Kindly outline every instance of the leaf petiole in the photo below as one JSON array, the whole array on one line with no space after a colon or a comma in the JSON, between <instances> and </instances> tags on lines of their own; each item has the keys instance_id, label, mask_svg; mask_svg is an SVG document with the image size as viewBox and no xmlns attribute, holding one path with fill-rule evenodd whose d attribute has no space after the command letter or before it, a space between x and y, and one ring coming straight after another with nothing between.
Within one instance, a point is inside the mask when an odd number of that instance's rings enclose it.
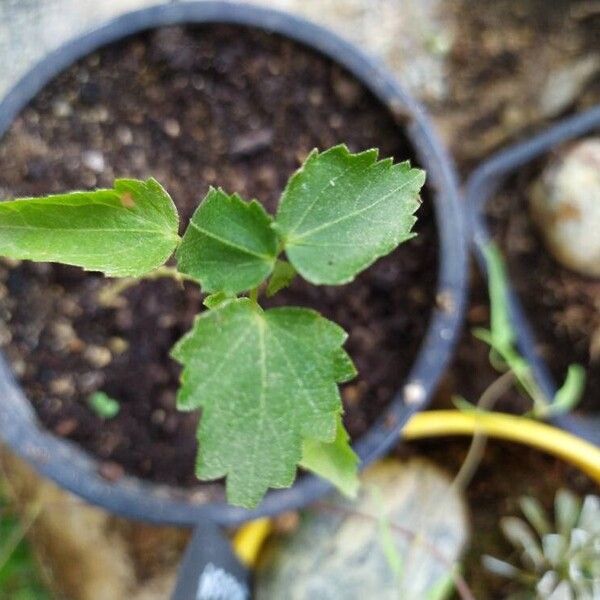
<instances>
[{"instance_id":1,"label":"leaf petiole","mask_svg":"<svg viewBox=\"0 0 600 600\"><path fill-rule=\"evenodd\" d=\"M135 278L129 277L117 279L108 283L99 290L98 295L98 301L100 305L104 307L113 308L121 306L124 302L121 296L124 292L137 285L142 281L148 281L166 278L171 278L182 286L185 281L193 282L198 286L198 282L192 277L180 272L174 267L164 265L140 277Z\"/></svg>"}]
</instances>

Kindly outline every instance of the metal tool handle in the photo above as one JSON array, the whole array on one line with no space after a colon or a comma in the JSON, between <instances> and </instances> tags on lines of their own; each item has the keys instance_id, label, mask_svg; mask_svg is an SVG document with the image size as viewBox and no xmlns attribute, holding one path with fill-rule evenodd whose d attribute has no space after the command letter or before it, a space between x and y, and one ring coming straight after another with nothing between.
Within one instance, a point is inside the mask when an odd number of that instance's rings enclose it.
<instances>
[{"instance_id":1,"label":"metal tool handle","mask_svg":"<svg viewBox=\"0 0 600 600\"><path fill-rule=\"evenodd\" d=\"M250 573L239 561L233 552L230 542L219 527L213 521L205 520L197 525L192 538L184 554L172 600L250 600Z\"/></svg>"}]
</instances>

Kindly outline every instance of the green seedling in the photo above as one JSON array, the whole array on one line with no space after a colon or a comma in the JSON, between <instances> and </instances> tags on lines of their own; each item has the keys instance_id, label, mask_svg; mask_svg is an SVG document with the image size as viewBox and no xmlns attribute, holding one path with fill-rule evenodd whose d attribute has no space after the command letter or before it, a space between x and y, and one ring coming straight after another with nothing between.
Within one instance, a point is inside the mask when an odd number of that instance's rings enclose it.
<instances>
[{"instance_id":1,"label":"green seedling","mask_svg":"<svg viewBox=\"0 0 600 600\"><path fill-rule=\"evenodd\" d=\"M535 380L531 366L516 348L516 338L509 312L506 270L499 249L491 242L484 250L484 255L488 274L490 306L490 329L479 328L473 329L473 335L490 346L490 362L499 372L511 372L520 388L532 402L532 408L529 415L538 418L545 418L549 416L568 412L576 407L582 396L585 384L585 369L579 365L571 365L568 369L565 381L553 398L548 399ZM471 404L462 398L456 398L455 403L460 410L479 410Z\"/></svg>"},{"instance_id":2,"label":"green seedling","mask_svg":"<svg viewBox=\"0 0 600 600\"><path fill-rule=\"evenodd\" d=\"M103 419L111 419L117 416L121 408L120 403L103 392L95 392L89 397L88 402L89 406L97 415Z\"/></svg>"},{"instance_id":3,"label":"green seedling","mask_svg":"<svg viewBox=\"0 0 600 600\"><path fill-rule=\"evenodd\" d=\"M425 173L404 162L395 165L391 159L379 161L376 149L352 155L344 145L320 153L314 150L287 184L275 215L268 214L260 203L212 187L195 212L182 238L178 237L179 217L171 198L156 181L117 180L111 189L0 202L0 255L16 259L61 262L114 277L141 279L174 275L177 280L193 280L203 288L207 310L197 317L192 329L174 347L171 354L183 367L177 407L183 411L202 410L198 433L200 450L197 462L197 477L208 480L226 477L227 498L233 504L253 508L268 490L292 485L299 465L322 475L350 495L357 489L357 460L341 420L342 406L338 385L356 376L356 369L343 347L347 335L341 328L314 311L294 306L264 310L259 303L260 293L275 294L297 275L316 285L342 285L411 237ZM175 252L176 269L164 265Z\"/></svg>"}]
</instances>

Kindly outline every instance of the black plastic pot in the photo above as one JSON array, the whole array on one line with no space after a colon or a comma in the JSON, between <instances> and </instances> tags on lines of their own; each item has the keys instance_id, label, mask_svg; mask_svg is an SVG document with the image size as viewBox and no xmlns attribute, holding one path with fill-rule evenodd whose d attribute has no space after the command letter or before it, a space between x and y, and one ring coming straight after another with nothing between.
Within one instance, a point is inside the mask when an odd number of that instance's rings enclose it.
<instances>
[{"instance_id":1,"label":"black plastic pot","mask_svg":"<svg viewBox=\"0 0 600 600\"><path fill-rule=\"evenodd\" d=\"M256 27L289 37L329 57L343 66L359 80L396 115L402 115L402 126L412 143L421 164L427 171L435 207L439 242L438 307L434 308L427 333L405 385L393 398L386 413L356 446L364 465L385 454L397 441L400 430L413 413L425 407L449 359L461 325L466 292L467 244L457 190L457 180L451 160L441 145L420 105L411 98L389 73L350 44L327 30L296 17L272 10L227 2L185 2L149 8L128 14L72 41L52 53L28 73L8 94L0 104L0 136L4 134L15 117L52 78L79 59L103 46L144 30L175 24L226 23ZM17 454L33 465L38 472L90 502L124 517L164 524L193 525L206 517L220 524L233 525L254 518L300 507L314 500L330 489L327 483L315 477L305 477L290 489L271 492L257 510L249 511L222 504L201 504L185 491L154 484L127 476L113 484L98 476L97 461L75 445L50 433L39 424L33 409L4 362L0 357L0 438Z\"/></svg>"},{"instance_id":2,"label":"black plastic pot","mask_svg":"<svg viewBox=\"0 0 600 600\"><path fill-rule=\"evenodd\" d=\"M469 219L468 223L481 269L485 274L485 263L483 257L483 249L492 240L485 217L485 206L491 201L507 178L528 163L547 153L560 144L592 132L600 130L600 105L576 116L569 118L550 128L546 131L522 143L510 147L496 154L474 171L467 182L466 197ZM536 380L547 397L553 398L557 388L549 369L536 350L535 338L522 305L509 284L508 297L509 309L516 334L520 350L531 366ZM600 415L588 417L572 414L555 416L552 420L556 425L600 446Z\"/></svg>"}]
</instances>

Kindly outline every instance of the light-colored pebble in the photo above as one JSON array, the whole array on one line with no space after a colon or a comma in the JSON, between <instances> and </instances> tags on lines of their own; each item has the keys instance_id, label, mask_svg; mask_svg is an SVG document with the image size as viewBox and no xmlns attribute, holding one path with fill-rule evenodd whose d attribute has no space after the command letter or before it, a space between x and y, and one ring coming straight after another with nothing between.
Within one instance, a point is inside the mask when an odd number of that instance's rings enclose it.
<instances>
[{"instance_id":1,"label":"light-colored pebble","mask_svg":"<svg viewBox=\"0 0 600 600\"><path fill-rule=\"evenodd\" d=\"M168 136L172 138L177 138L180 134L181 130L179 122L174 119L170 118L165 121L163 125L163 129Z\"/></svg>"},{"instance_id":2,"label":"light-colored pebble","mask_svg":"<svg viewBox=\"0 0 600 600\"><path fill-rule=\"evenodd\" d=\"M586 276L600 277L600 138L596 137L583 140L563 150L547 165L538 181L532 186L530 196L530 207L531 213L545 240L548 249L561 264Z\"/></svg>"},{"instance_id":3,"label":"light-colored pebble","mask_svg":"<svg viewBox=\"0 0 600 600\"><path fill-rule=\"evenodd\" d=\"M50 390L52 394L63 397L70 397L74 395L76 390L74 382L72 378L68 376L63 376L50 381Z\"/></svg>"},{"instance_id":4,"label":"light-colored pebble","mask_svg":"<svg viewBox=\"0 0 600 600\"><path fill-rule=\"evenodd\" d=\"M101 152L93 150L89 150L82 153L82 161L83 165L92 171L96 173L100 173L104 170L105 166L105 160L103 155Z\"/></svg>"},{"instance_id":5,"label":"light-colored pebble","mask_svg":"<svg viewBox=\"0 0 600 600\"><path fill-rule=\"evenodd\" d=\"M85 349L84 353L84 357L93 367L101 368L109 364L112 360L112 355L109 349L102 346L90 345Z\"/></svg>"},{"instance_id":6,"label":"light-colored pebble","mask_svg":"<svg viewBox=\"0 0 600 600\"><path fill-rule=\"evenodd\" d=\"M120 337L112 337L109 341L109 349L115 354L121 354L127 350L130 344L124 339Z\"/></svg>"},{"instance_id":7,"label":"light-colored pebble","mask_svg":"<svg viewBox=\"0 0 600 600\"><path fill-rule=\"evenodd\" d=\"M468 524L464 499L451 484L450 479L433 464L420 460L413 460L405 464L390 460L378 464L363 475L361 493L354 503L335 497L325 500L326 507L316 507L304 515L296 532L271 539L262 555L255 577L255 597L259 600L282 598L289 600L363 600L370 598L381 600L421 600L433 596L450 576L448 563L457 564L468 535ZM439 554L445 557L445 564L439 560Z\"/></svg>"}]
</instances>

